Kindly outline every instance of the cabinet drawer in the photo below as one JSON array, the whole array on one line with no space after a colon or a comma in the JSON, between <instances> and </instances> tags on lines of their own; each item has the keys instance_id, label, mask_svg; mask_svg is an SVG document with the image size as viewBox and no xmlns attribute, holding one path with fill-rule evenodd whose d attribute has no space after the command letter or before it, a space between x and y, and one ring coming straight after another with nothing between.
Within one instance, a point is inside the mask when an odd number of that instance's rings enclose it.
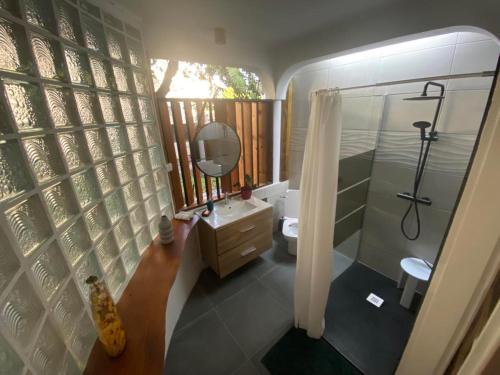
<instances>
[{"instance_id":1,"label":"cabinet drawer","mask_svg":"<svg viewBox=\"0 0 500 375\"><path fill-rule=\"evenodd\" d=\"M269 233L267 230L259 234L251 239L240 244L230 250L219 256L219 273L220 277L224 277L238 268L250 261L258 257L263 252L271 248L272 246L272 233Z\"/></svg>"},{"instance_id":2,"label":"cabinet drawer","mask_svg":"<svg viewBox=\"0 0 500 375\"><path fill-rule=\"evenodd\" d=\"M256 214L220 229L216 231L217 247L217 251L219 255L263 233L272 233L272 209L270 208Z\"/></svg>"}]
</instances>

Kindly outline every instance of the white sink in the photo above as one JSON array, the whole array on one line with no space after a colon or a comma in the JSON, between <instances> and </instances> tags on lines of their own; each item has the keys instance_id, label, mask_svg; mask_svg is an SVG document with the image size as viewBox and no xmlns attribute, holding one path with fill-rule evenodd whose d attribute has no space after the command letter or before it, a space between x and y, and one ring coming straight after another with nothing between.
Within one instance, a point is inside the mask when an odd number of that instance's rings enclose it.
<instances>
[{"instance_id":1,"label":"white sink","mask_svg":"<svg viewBox=\"0 0 500 375\"><path fill-rule=\"evenodd\" d=\"M226 205L224 200L219 201L214 205L214 209L209 217L202 217L202 219L208 223L212 228L216 229L261 211L271 206L270 204L254 197L247 200L243 200L239 197L230 199Z\"/></svg>"}]
</instances>

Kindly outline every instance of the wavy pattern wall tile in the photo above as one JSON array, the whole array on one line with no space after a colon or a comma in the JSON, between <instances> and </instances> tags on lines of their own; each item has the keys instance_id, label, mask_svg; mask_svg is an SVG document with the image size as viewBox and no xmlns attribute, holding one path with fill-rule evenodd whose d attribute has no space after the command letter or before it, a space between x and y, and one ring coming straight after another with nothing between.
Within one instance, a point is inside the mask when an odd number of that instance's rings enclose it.
<instances>
[{"instance_id":1,"label":"wavy pattern wall tile","mask_svg":"<svg viewBox=\"0 0 500 375\"><path fill-rule=\"evenodd\" d=\"M346 130L348 129L342 131L341 140L340 155L340 159L342 159L366 152L372 150L376 148L377 144L378 131L364 130Z\"/></svg>"}]
</instances>

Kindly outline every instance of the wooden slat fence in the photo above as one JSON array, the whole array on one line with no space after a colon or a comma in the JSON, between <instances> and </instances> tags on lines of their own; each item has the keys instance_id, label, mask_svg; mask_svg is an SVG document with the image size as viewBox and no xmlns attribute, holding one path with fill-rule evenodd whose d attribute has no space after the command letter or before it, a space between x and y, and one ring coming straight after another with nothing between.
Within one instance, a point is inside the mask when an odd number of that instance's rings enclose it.
<instances>
[{"instance_id":1,"label":"wooden slat fence","mask_svg":"<svg viewBox=\"0 0 500 375\"><path fill-rule=\"evenodd\" d=\"M221 198L225 192L237 192L244 183L244 177L247 173L252 179L254 185L259 187L272 183L272 139L273 131L272 126L273 100L267 100L197 99L168 99L158 99L158 104L166 158L172 164L173 170L170 174L172 190L176 211L205 203L208 198L215 199ZM191 157L191 150L198 129L211 121L224 122L236 130L241 142L241 157L235 169L229 174L221 178L215 178L204 175L196 166Z\"/></svg>"}]
</instances>

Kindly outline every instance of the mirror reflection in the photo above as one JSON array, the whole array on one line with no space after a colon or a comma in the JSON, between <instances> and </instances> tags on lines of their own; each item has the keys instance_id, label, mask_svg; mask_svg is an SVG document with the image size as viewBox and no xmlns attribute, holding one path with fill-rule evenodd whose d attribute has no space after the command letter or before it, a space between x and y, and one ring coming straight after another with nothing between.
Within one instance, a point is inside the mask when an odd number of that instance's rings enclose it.
<instances>
[{"instance_id":1,"label":"mirror reflection","mask_svg":"<svg viewBox=\"0 0 500 375\"><path fill-rule=\"evenodd\" d=\"M214 177L220 177L226 175L234 169L240 157L241 147L239 137L233 128L226 124L218 122L213 122L205 125L199 130L195 138L194 143L193 157L198 168L207 175Z\"/></svg>"}]
</instances>

